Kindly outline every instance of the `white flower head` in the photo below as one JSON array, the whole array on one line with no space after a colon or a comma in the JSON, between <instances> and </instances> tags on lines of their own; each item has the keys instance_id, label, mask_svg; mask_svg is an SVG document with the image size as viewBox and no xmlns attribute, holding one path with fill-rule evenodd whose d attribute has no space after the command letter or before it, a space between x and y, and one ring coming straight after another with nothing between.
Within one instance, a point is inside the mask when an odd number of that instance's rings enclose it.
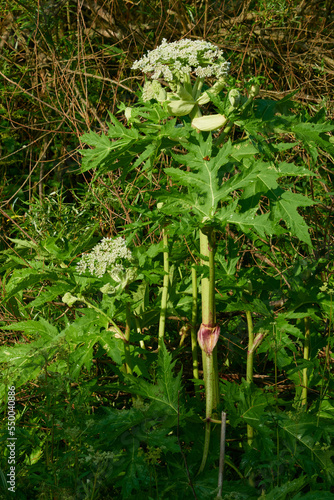
<instances>
[{"instance_id":1,"label":"white flower head","mask_svg":"<svg viewBox=\"0 0 334 500\"><path fill-rule=\"evenodd\" d=\"M101 242L94 247L90 253L83 255L80 261L77 265L77 271L81 274L89 271L94 276L101 278L107 272L113 280L118 283L123 282L123 277L127 277L128 273L125 266L129 266L133 258L131 251L127 248L124 240L120 237L114 239L108 238L103 238Z\"/></svg>"},{"instance_id":2,"label":"white flower head","mask_svg":"<svg viewBox=\"0 0 334 500\"><path fill-rule=\"evenodd\" d=\"M160 46L144 55L141 59L134 62L132 69L139 69L146 73L151 73L151 79L156 80L163 77L167 82L178 81L182 82L193 71L200 78L214 76L218 78L227 75L230 64L224 59L222 50L209 42L201 40L191 40L186 38L179 41L169 43L164 38Z\"/></svg>"}]
</instances>

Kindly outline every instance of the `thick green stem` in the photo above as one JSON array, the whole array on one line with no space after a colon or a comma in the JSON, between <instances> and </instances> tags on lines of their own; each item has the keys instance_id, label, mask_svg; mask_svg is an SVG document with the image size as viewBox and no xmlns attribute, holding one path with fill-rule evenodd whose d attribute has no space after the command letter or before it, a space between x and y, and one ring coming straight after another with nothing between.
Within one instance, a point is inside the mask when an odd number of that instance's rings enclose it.
<instances>
[{"instance_id":1,"label":"thick green stem","mask_svg":"<svg viewBox=\"0 0 334 500\"><path fill-rule=\"evenodd\" d=\"M247 324L248 328L248 349L247 356L246 381L250 383L253 382L253 368L254 350L252 349L254 342L253 322L252 319L251 311L246 311Z\"/></svg>"},{"instance_id":2,"label":"thick green stem","mask_svg":"<svg viewBox=\"0 0 334 500\"><path fill-rule=\"evenodd\" d=\"M130 337L130 327L131 315L130 306L128 302L126 304L126 317L125 338L124 345L125 363L125 367L126 373L131 374L132 374L132 367L130 349L130 343L129 345Z\"/></svg>"},{"instance_id":3,"label":"thick green stem","mask_svg":"<svg viewBox=\"0 0 334 500\"><path fill-rule=\"evenodd\" d=\"M305 327L305 331L304 352L304 359L309 361L310 357L310 320L309 316L304 318ZM303 385L301 399L301 404L306 406L307 404L308 388L308 376L307 372L308 368L307 367L303 369Z\"/></svg>"},{"instance_id":4,"label":"thick green stem","mask_svg":"<svg viewBox=\"0 0 334 500\"><path fill-rule=\"evenodd\" d=\"M332 325L332 296L333 294L331 292L330 297L330 314L329 319L328 332L327 336L328 338L326 347L325 352L325 369L330 369L329 356L330 358L330 336Z\"/></svg>"},{"instance_id":5,"label":"thick green stem","mask_svg":"<svg viewBox=\"0 0 334 500\"><path fill-rule=\"evenodd\" d=\"M203 350L203 369L205 376L206 406L205 438L203 451L202 460L198 473L199 474L204 470L209 451L210 440L211 426L211 421L212 411L214 407L214 388L213 386L215 377L214 371L213 354L206 354Z\"/></svg>"},{"instance_id":6,"label":"thick green stem","mask_svg":"<svg viewBox=\"0 0 334 500\"><path fill-rule=\"evenodd\" d=\"M192 357L193 375L194 379L199 379L198 364L198 352L197 333L196 329L197 321L197 307L198 295L197 278L197 274L195 266L192 266L192 308L191 331L191 341ZM195 393L196 391L196 396L199 396L198 386L196 386Z\"/></svg>"},{"instance_id":7,"label":"thick green stem","mask_svg":"<svg viewBox=\"0 0 334 500\"><path fill-rule=\"evenodd\" d=\"M209 267L209 276L202 279L201 284L202 306L202 326L213 329L216 325L215 294L215 279L214 256L214 232L212 228L207 227L200 231L200 252L202 256L201 265ZM217 408L219 399L218 373L217 364L217 348L215 347L211 352L207 352L203 348L202 353L204 378L206 397L206 416L205 439L202 462L198 473L202 472L205 466L209 450L210 436L210 421L213 409Z\"/></svg>"},{"instance_id":8,"label":"thick green stem","mask_svg":"<svg viewBox=\"0 0 334 500\"><path fill-rule=\"evenodd\" d=\"M217 496L215 500L221 500L222 498L223 475L224 469L225 455L226 433L226 413L222 411L221 418L221 428L220 451L219 471L218 480L218 492Z\"/></svg>"},{"instance_id":9,"label":"thick green stem","mask_svg":"<svg viewBox=\"0 0 334 500\"><path fill-rule=\"evenodd\" d=\"M208 326L212 327L216 325L215 296L215 279L214 256L214 232L212 228L204 228L200 232L200 252L202 256L201 265L209 267L209 277L202 278L201 283L202 307L202 323Z\"/></svg>"},{"instance_id":10,"label":"thick green stem","mask_svg":"<svg viewBox=\"0 0 334 500\"><path fill-rule=\"evenodd\" d=\"M248 328L248 346L247 359L246 376L246 380L249 384L253 382L253 369L254 351L253 347L254 343L254 339L253 324L251 311L246 311L247 324ZM254 429L247 423L247 441L249 446L251 446L253 441L254 435Z\"/></svg>"},{"instance_id":11,"label":"thick green stem","mask_svg":"<svg viewBox=\"0 0 334 500\"><path fill-rule=\"evenodd\" d=\"M168 237L164 228L163 231L163 240L164 250L163 254L164 266L164 273L162 295L160 312L159 329L159 347L164 342L165 329L166 317L167 305L169 282L169 262L168 241Z\"/></svg>"},{"instance_id":12,"label":"thick green stem","mask_svg":"<svg viewBox=\"0 0 334 500\"><path fill-rule=\"evenodd\" d=\"M329 365L330 357L330 337L332 326L332 319L333 315L332 306L333 306L332 297L332 292L330 295L330 311L328 329L327 339L327 343L325 351L325 362L323 370L321 386L320 393L320 403L318 412L317 417L317 427L319 426L319 422L322 405L323 398L326 390L325 383L327 387L329 382L330 368L330 363ZM326 382L326 370L328 370L328 376Z\"/></svg>"}]
</instances>

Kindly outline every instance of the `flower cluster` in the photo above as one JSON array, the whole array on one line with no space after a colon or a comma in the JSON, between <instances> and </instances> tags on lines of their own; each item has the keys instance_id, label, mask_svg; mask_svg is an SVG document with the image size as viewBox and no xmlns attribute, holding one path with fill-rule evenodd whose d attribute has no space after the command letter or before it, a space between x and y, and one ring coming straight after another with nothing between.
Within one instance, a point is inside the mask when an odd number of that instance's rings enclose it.
<instances>
[{"instance_id":1,"label":"flower cluster","mask_svg":"<svg viewBox=\"0 0 334 500\"><path fill-rule=\"evenodd\" d=\"M101 278L107 271L113 280L119 283L123 281L124 275L126 275L126 271L124 267L124 261L132 261L133 259L131 251L127 248L124 240L120 237L113 239L107 238L103 238L101 242L93 248L89 254L84 254L77 266L77 270L80 274L85 273L87 269L92 275Z\"/></svg>"},{"instance_id":2,"label":"flower cluster","mask_svg":"<svg viewBox=\"0 0 334 500\"><path fill-rule=\"evenodd\" d=\"M78 459L82 463L91 463L97 467L101 467L101 463L104 464L109 460L113 460L115 456L116 455L112 452L105 452L97 451L92 447L94 446L88 446L88 450L89 454L84 457Z\"/></svg>"},{"instance_id":3,"label":"flower cluster","mask_svg":"<svg viewBox=\"0 0 334 500\"><path fill-rule=\"evenodd\" d=\"M165 101L167 97L167 93L166 92L158 81L154 80L152 82L150 81L145 82L143 89L142 95L143 101L148 101L152 99L156 99L159 102L163 102Z\"/></svg>"},{"instance_id":4,"label":"flower cluster","mask_svg":"<svg viewBox=\"0 0 334 500\"><path fill-rule=\"evenodd\" d=\"M150 73L152 81L163 77L168 82L183 82L185 77L194 71L197 77L202 78L214 76L218 78L227 75L229 68L229 63L224 59L222 51L217 47L209 42L198 40L185 39L170 43L163 39L161 45L133 64L132 69L139 69L146 73Z\"/></svg>"}]
</instances>

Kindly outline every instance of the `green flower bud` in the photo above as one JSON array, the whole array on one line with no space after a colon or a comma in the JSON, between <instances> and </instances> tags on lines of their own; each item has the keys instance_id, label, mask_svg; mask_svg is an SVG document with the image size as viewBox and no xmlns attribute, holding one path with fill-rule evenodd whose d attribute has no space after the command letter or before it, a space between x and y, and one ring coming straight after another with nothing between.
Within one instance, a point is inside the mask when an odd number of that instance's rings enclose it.
<instances>
[{"instance_id":1,"label":"green flower bud","mask_svg":"<svg viewBox=\"0 0 334 500\"><path fill-rule=\"evenodd\" d=\"M169 113L174 116L183 116L187 115L191 112L194 107L196 103L194 101L184 100L170 100L167 107Z\"/></svg>"},{"instance_id":2,"label":"green flower bud","mask_svg":"<svg viewBox=\"0 0 334 500\"><path fill-rule=\"evenodd\" d=\"M237 108L240 102L241 96L240 97L240 93L237 89L233 89L229 92L228 97L230 103L233 108Z\"/></svg>"},{"instance_id":3,"label":"green flower bud","mask_svg":"<svg viewBox=\"0 0 334 500\"><path fill-rule=\"evenodd\" d=\"M257 84L253 84L251 87L249 95L250 97L254 97L258 95L259 94L260 86Z\"/></svg>"},{"instance_id":4,"label":"green flower bud","mask_svg":"<svg viewBox=\"0 0 334 500\"><path fill-rule=\"evenodd\" d=\"M70 307L78 300L79 300L78 298L74 296L69 292L68 292L63 296L62 301L62 302L66 304Z\"/></svg>"},{"instance_id":5,"label":"green flower bud","mask_svg":"<svg viewBox=\"0 0 334 500\"><path fill-rule=\"evenodd\" d=\"M130 107L126 107L124 113L126 119L128 122L131 118L132 113L132 109Z\"/></svg>"},{"instance_id":6,"label":"green flower bud","mask_svg":"<svg viewBox=\"0 0 334 500\"><path fill-rule=\"evenodd\" d=\"M112 286L109 282L102 287L101 286L100 290L102 293L103 294L114 294L117 290L120 287L116 287Z\"/></svg>"},{"instance_id":7,"label":"green flower bud","mask_svg":"<svg viewBox=\"0 0 334 500\"><path fill-rule=\"evenodd\" d=\"M195 117L192 121L192 126L197 129L201 131L212 131L218 129L222 127L226 124L228 120L227 119L224 115L218 114L214 114L216 115L209 115L196 118Z\"/></svg>"}]
</instances>

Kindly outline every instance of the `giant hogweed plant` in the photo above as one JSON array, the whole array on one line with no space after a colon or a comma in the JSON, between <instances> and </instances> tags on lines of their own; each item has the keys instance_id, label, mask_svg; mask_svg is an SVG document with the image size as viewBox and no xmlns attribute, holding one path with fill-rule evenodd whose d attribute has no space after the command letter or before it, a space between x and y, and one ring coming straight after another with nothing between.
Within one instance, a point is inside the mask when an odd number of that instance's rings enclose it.
<instances>
[{"instance_id":1,"label":"giant hogweed plant","mask_svg":"<svg viewBox=\"0 0 334 500\"><path fill-rule=\"evenodd\" d=\"M299 158L297 164L287 160L286 155L294 148L304 148L315 163L319 147L333 155L333 145L329 133L334 129L321 114L309 119L300 113L289 95L280 101L258 98L258 82L252 81L244 90L228 77L228 64L218 48L205 42L184 40L170 44L166 42L133 65L149 75L145 85L138 93L138 103L132 107L121 106L126 125L110 114L108 135L100 135L92 131L82 136L82 141L92 147L83 150L82 172L93 169L96 177L112 170L120 172L119 182L125 187L134 185L140 174L152 178L163 156L169 158L160 180L160 189L148 194L156 199L155 208L147 207L147 196L139 194L133 210L138 213L138 221L125 227L126 242L121 238L103 240L78 259L78 255L95 242L88 233L80 243L66 243L65 248L59 248L56 238L49 238L39 246L32 242L15 239L18 254L7 252L8 260L2 267L9 272L13 261L19 267L5 283L7 304L16 309L15 296L22 300L22 292L40 282L55 283L51 288L44 290L29 304L30 316L25 308L16 311L24 320L3 329L23 331L32 338L38 332L40 339L0 350L1 361L9 364L6 377L14 377L17 387L45 372L68 373L69 379L77 379L82 369L91 370L94 349L99 344L98 357L107 354L124 375L129 390L139 398L150 398L157 401L169 382L165 366L171 362L164 345L167 310L176 307L177 298L171 286L175 264L184 260L189 247L181 248L182 238L178 239L178 258L169 239L176 240L180 233L193 241L192 251L199 258L191 268L191 276L183 278L192 288L187 306L182 305L191 320L194 379L198 377L197 344L194 334L197 328L197 339L202 355L206 402L204 449L199 471L204 470L209 450L211 425L218 420L215 411L219 405L217 345L222 329L217 320L216 276L222 263L220 238L228 226L254 240L281 236L287 233L299 240L306 250L312 246L308 228L298 209L313 205L313 200L289 190L289 178L314 176ZM133 375L148 375L143 359L153 355L145 349L143 326L157 324L162 378L156 388ZM247 364L247 384L251 383L253 375L253 356L263 340L272 349L272 339L267 332L253 335L252 311L257 312L255 301L248 300L250 296L242 292L249 333ZM66 308L65 317L56 326L51 319L31 317L34 311L61 295ZM166 389L164 397L174 423L179 418L178 393L180 386L178 377L172 396ZM162 243L134 246L135 236L142 237L147 227L152 231L162 228ZM197 326L197 284L200 280L201 320ZM162 280L162 293L154 297L148 291L151 284L155 286ZM69 354L66 368L59 346ZM249 420L248 443L252 445L253 431ZM159 267L156 257L163 253L163 272ZM288 328L286 318L281 318L282 327ZM206 84L207 77L213 80L211 87ZM169 442L170 450L174 451L175 443ZM36 251L35 261L28 256ZM303 403L308 399L304 390Z\"/></svg>"},{"instance_id":2,"label":"giant hogweed plant","mask_svg":"<svg viewBox=\"0 0 334 500\"><path fill-rule=\"evenodd\" d=\"M229 66L218 48L207 42L184 40L168 44L165 39L160 46L134 63L133 69L140 69L148 75L138 105L124 110L129 126L124 126L112 115L108 135L101 137L92 131L81 139L95 149L83 151L83 171L92 168L98 173L121 168L124 180L131 170L141 165L146 170L152 169L162 150L172 157L173 166L164 169L164 173L172 182L172 187L162 187L157 196L160 214L166 215L166 220L177 220L184 214L192 214L187 219L190 228L199 232L201 262L205 269L201 281L202 319L198 334L198 343L203 353L203 366L206 394L206 426L204 451L200 471L204 468L209 449L210 425L213 410L218 406L219 395L218 388L217 343L221 331L216 319L215 294L215 258L216 238L227 225L233 225L249 236L265 238L288 232L309 247L312 245L308 227L297 209L313 205L314 201L289 189L285 178L315 175L301 163L297 165L284 159L285 152L301 144L316 161L318 146L333 153L332 139L327 133L333 129L332 125L314 120L305 121L291 100L292 94L279 101L255 98L260 90L257 82L250 82L248 97L227 78ZM252 381L253 355L263 336L253 339L251 312L246 311L250 335L247 380ZM207 76L218 80L210 87L204 87ZM210 102L217 112L206 112L202 107ZM233 126L240 130L236 140L230 139ZM167 239L164 235L165 251L167 253ZM163 288L166 292L169 276ZM163 338L163 332L159 330L159 339ZM167 292L162 299L167 301ZM166 310L166 301L161 307Z\"/></svg>"}]
</instances>

